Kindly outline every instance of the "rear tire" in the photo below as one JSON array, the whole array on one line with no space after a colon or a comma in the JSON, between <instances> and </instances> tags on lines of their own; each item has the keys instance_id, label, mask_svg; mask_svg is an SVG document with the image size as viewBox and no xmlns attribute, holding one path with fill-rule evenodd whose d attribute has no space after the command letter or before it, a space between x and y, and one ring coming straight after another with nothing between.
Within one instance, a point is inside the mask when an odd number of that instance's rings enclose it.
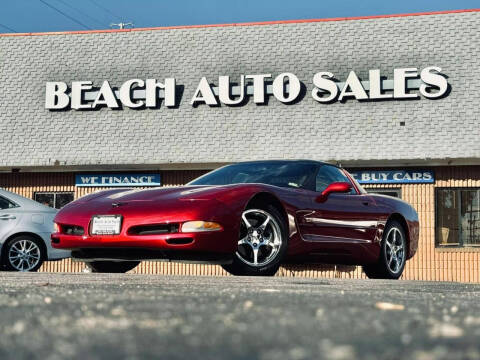
<instances>
[{"instance_id":1,"label":"rear tire","mask_svg":"<svg viewBox=\"0 0 480 360\"><path fill-rule=\"evenodd\" d=\"M407 242L404 227L397 221L393 220L388 222L384 230L380 254L378 261L376 263L363 266L363 269L368 278L373 279L398 279L402 274L406 263L407 247Z\"/></svg>"},{"instance_id":2,"label":"rear tire","mask_svg":"<svg viewBox=\"0 0 480 360\"><path fill-rule=\"evenodd\" d=\"M47 258L46 248L44 243L33 236L27 235L20 235L11 239L3 246L2 253L2 264L5 270L10 271L31 272L36 272Z\"/></svg>"},{"instance_id":3,"label":"rear tire","mask_svg":"<svg viewBox=\"0 0 480 360\"><path fill-rule=\"evenodd\" d=\"M109 261L96 261L92 262L87 262L86 265L92 272L97 273L125 273L137 267L140 262L138 261L123 261L119 262Z\"/></svg>"},{"instance_id":4,"label":"rear tire","mask_svg":"<svg viewBox=\"0 0 480 360\"><path fill-rule=\"evenodd\" d=\"M280 212L274 206L268 205L259 205L254 208L248 209L242 213L241 226L238 243L238 247L231 264L222 265L223 268L232 275L245 276L273 276L278 270L287 249L288 241L288 234L286 222Z\"/></svg>"}]
</instances>

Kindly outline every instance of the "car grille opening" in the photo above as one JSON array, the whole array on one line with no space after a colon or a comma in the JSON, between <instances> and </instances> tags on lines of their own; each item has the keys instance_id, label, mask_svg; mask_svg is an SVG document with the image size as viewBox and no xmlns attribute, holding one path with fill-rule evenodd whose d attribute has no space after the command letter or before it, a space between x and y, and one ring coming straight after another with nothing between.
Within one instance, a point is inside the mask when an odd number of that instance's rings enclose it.
<instances>
[{"instance_id":1,"label":"car grille opening","mask_svg":"<svg viewBox=\"0 0 480 360\"><path fill-rule=\"evenodd\" d=\"M158 235L174 233L178 233L179 229L179 223L174 223L172 224L157 224L139 225L131 227L128 231L128 235Z\"/></svg>"},{"instance_id":2,"label":"car grille opening","mask_svg":"<svg viewBox=\"0 0 480 360\"><path fill-rule=\"evenodd\" d=\"M72 225L61 225L61 229L63 234L70 235L74 235L79 236L84 235L84 228L80 226Z\"/></svg>"},{"instance_id":3,"label":"car grille opening","mask_svg":"<svg viewBox=\"0 0 480 360\"><path fill-rule=\"evenodd\" d=\"M171 245L183 245L192 243L194 241L193 238L174 238L166 240L167 243Z\"/></svg>"}]
</instances>

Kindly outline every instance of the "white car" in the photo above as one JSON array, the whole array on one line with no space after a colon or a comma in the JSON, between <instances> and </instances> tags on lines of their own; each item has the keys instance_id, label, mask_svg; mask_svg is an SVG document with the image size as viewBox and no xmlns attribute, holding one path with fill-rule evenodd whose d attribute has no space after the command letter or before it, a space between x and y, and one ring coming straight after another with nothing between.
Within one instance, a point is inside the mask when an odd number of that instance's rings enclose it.
<instances>
[{"instance_id":1,"label":"white car","mask_svg":"<svg viewBox=\"0 0 480 360\"><path fill-rule=\"evenodd\" d=\"M3 270L18 271L37 271L45 260L58 260L63 258L70 257L70 251L60 250L52 248L51 243L50 236L54 229L53 220L57 212L57 210L41 204L16 194L0 189L0 265Z\"/></svg>"}]
</instances>

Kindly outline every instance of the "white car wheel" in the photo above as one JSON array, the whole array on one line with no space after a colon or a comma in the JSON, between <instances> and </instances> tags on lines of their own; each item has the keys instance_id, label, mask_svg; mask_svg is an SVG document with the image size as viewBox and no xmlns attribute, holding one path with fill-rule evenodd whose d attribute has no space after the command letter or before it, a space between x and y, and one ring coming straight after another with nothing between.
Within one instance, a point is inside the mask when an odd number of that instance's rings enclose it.
<instances>
[{"instance_id":1,"label":"white car wheel","mask_svg":"<svg viewBox=\"0 0 480 360\"><path fill-rule=\"evenodd\" d=\"M37 271L40 267L46 257L44 247L36 238L25 235L21 235L8 241L4 248L5 254L4 252L3 260L7 270L24 272Z\"/></svg>"}]
</instances>

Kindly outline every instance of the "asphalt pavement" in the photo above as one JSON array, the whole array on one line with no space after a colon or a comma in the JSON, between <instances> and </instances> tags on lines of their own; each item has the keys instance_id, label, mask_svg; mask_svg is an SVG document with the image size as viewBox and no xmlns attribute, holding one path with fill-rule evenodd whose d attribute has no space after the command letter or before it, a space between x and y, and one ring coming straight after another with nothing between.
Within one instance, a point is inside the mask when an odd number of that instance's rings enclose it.
<instances>
[{"instance_id":1,"label":"asphalt pavement","mask_svg":"<svg viewBox=\"0 0 480 360\"><path fill-rule=\"evenodd\" d=\"M175 359L335 359L417 359L421 360L454 359L480 359L480 285L453 283L292 278L210 277L190 277L128 274L2 273L0 277L0 359L143 359L152 358Z\"/></svg>"}]
</instances>

